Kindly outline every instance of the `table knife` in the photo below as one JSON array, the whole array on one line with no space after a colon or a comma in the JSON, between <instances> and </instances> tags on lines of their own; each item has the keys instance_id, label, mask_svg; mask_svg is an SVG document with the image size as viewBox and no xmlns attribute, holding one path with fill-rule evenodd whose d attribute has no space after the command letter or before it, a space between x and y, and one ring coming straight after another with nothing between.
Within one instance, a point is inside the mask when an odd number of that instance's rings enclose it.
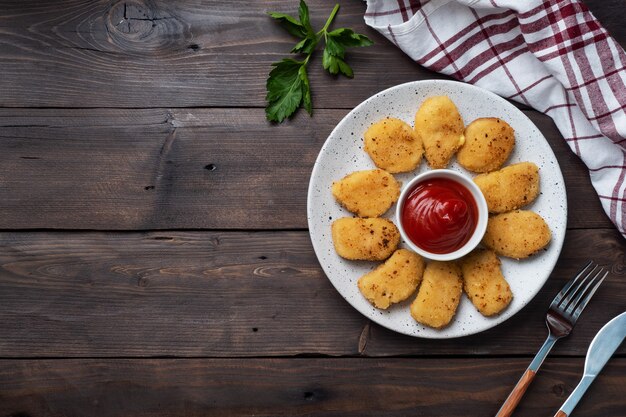
<instances>
[{"instance_id":1,"label":"table knife","mask_svg":"<svg viewBox=\"0 0 626 417\"><path fill-rule=\"evenodd\" d=\"M591 343L586 356L583 377L577 386L554 417L568 417L588 388L623 341L626 335L626 311L610 321L600 330Z\"/></svg>"}]
</instances>

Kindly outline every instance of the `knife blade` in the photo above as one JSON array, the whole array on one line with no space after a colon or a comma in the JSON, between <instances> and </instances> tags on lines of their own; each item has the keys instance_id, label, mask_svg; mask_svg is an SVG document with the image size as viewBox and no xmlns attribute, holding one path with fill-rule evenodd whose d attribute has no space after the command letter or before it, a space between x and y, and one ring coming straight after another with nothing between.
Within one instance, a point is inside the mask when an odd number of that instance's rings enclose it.
<instances>
[{"instance_id":1,"label":"knife blade","mask_svg":"<svg viewBox=\"0 0 626 417\"><path fill-rule=\"evenodd\" d=\"M592 341L588 350L585 362L583 377L577 386L554 417L565 417L569 416L581 398L616 350L621 344L626 336L626 311L611 320L599 331Z\"/></svg>"}]
</instances>

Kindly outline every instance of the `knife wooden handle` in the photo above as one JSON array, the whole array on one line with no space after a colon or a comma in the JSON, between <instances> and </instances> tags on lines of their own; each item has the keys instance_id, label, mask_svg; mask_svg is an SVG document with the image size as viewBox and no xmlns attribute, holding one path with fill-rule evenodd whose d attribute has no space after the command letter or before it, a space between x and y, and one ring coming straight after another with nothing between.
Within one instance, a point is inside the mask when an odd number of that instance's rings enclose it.
<instances>
[{"instance_id":1,"label":"knife wooden handle","mask_svg":"<svg viewBox=\"0 0 626 417\"><path fill-rule=\"evenodd\" d=\"M553 417L568 417L568 415L564 412L560 410L555 414L555 416Z\"/></svg>"},{"instance_id":2,"label":"knife wooden handle","mask_svg":"<svg viewBox=\"0 0 626 417\"><path fill-rule=\"evenodd\" d=\"M506 400L500 409L496 417L510 417L522 398L528 387L534 378L537 372L527 369L511 392ZM557 414L558 415L554 417L563 417ZM563 416L567 417L564 413Z\"/></svg>"}]
</instances>

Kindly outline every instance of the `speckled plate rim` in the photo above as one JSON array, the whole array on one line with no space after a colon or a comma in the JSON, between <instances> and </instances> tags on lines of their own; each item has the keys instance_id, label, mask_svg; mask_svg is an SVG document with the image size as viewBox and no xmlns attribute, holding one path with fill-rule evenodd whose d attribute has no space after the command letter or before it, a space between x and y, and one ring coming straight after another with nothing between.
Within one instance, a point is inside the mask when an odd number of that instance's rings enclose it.
<instances>
[{"instance_id":1,"label":"speckled plate rim","mask_svg":"<svg viewBox=\"0 0 626 417\"><path fill-rule=\"evenodd\" d=\"M565 185L563 175L555 155L546 139L536 126L523 112L501 97L489 91L473 85L455 81L443 80L423 80L401 84L381 91L368 98L353 109L338 123L329 135L318 154L311 173L307 196L307 218L309 233L316 256L328 279L342 297L354 308L366 317L376 323L395 332L419 338L434 339L445 339L462 337L484 332L504 322L522 310L539 292L543 287L551 274L559 258L565 237L567 220L567 205ZM404 89L435 88L438 86L461 90L467 89L496 102L507 108L535 128L540 139L546 143L546 149L555 167L556 178L551 178L555 182L556 192L561 194L563 214L559 219L558 229L560 232L555 236L554 231L550 245L554 251L554 255L544 269L544 278L541 283L527 293L525 301L512 311L511 306L495 317L487 318L490 324L463 331L461 334L450 334L444 330L438 330L430 329L416 323L416 326L424 328L429 331L417 334L413 331L397 326L391 326L377 315L372 313L372 307L364 308L351 301L338 285L333 276L335 272L328 264L323 261L321 242L316 237L313 222L314 213L313 192L317 180L323 167L321 161L340 131L345 128L351 118L380 97ZM408 304L415 298L414 293L408 300L400 304L408 308ZM329 229L326 238L332 245L332 240ZM353 215L344 210L347 217ZM394 118L394 114L383 114ZM512 162L507 160L506 166ZM389 218L388 214L381 217ZM355 170L364 169L356 167ZM468 298L464 293L463 297ZM476 311L477 316L481 315ZM424 160L421 165L425 164Z\"/></svg>"}]
</instances>

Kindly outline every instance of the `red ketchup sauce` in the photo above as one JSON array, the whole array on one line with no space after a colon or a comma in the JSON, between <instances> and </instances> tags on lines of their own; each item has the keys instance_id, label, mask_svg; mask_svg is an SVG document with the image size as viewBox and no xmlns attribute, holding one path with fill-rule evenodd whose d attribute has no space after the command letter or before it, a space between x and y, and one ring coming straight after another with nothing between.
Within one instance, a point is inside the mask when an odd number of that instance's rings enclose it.
<instances>
[{"instance_id":1,"label":"red ketchup sauce","mask_svg":"<svg viewBox=\"0 0 626 417\"><path fill-rule=\"evenodd\" d=\"M478 213L477 205L470 191L462 185L455 181L443 178L426 179L415 186L406 199L402 210L401 221L407 235L414 244L426 251L436 254L445 254L458 250L470 239L477 225Z\"/></svg>"}]
</instances>

